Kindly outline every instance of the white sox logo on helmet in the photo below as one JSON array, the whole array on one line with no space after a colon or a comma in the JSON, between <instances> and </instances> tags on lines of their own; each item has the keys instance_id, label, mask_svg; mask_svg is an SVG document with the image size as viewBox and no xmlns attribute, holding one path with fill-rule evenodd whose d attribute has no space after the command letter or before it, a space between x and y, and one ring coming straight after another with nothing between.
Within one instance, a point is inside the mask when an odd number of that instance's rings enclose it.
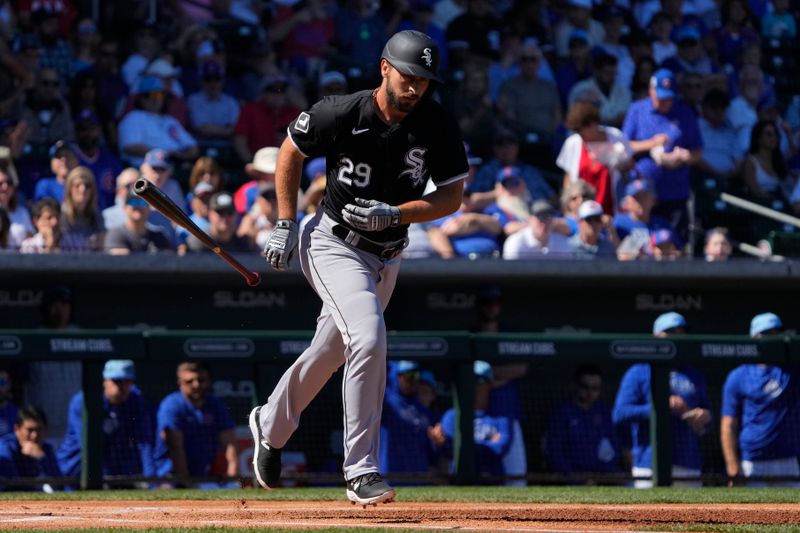
<instances>
[{"instance_id":1,"label":"white sox logo on helmet","mask_svg":"<svg viewBox=\"0 0 800 533\"><path fill-rule=\"evenodd\" d=\"M427 151L427 148L416 147L409 150L405 156L405 163L410 167L399 174L399 178L406 176L410 178L414 187L418 187L423 181L426 174L425 155Z\"/></svg>"},{"instance_id":2,"label":"white sox logo on helmet","mask_svg":"<svg viewBox=\"0 0 800 533\"><path fill-rule=\"evenodd\" d=\"M431 67L432 65L432 61L433 61L431 48L430 48L425 47L423 51L421 58L424 59L427 67Z\"/></svg>"}]
</instances>

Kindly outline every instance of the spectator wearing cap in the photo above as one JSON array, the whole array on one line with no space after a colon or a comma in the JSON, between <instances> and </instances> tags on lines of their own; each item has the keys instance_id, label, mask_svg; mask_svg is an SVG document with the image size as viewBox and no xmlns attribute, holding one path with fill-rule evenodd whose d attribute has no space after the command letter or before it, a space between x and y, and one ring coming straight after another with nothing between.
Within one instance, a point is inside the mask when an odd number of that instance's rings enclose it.
<instances>
[{"instance_id":1,"label":"spectator wearing cap","mask_svg":"<svg viewBox=\"0 0 800 533\"><path fill-rule=\"evenodd\" d=\"M602 25L591 17L592 4L591 0L568 0L566 9L565 18L556 26L554 41L556 52L559 58L567 58L570 54L570 41L574 31L579 30L585 33L587 38L587 43L590 47L603 41L604 34L604 30Z\"/></svg>"},{"instance_id":2,"label":"spectator wearing cap","mask_svg":"<svg viewBox=\"0 0 800 533\"><path fill-rule=\"evenodd\" d=\"M733 251L733 247L730 238L728 229L724 227L714 227L706 233L704 247L703 251L706 262L721 262L728 261Z\"/></svg>"},{"instance_id":3,"label":"spectator wearing cap","mask_svg":"<svg viewBox=\"0 0 800 533\"><path fill-rule=\"evenodd\" d=\"M197 142L192 135L187 132L178 120L164 113L165 95L165 86L159 77L143 76L138 84L135 99L135 108L126 114L119 124L118 131L120 152L125 160L135 166L140 166L146 153L156 148L165 151L171 160L193 160L198 154Z\"/></svg>"},{"instance_id":4,"label":"spectator wearing cap","mask_svg":"<svg viewBox=\"0 0 800 533\"><path fill-rule=\"evenodd\" d=\"M31 26L42 44L40 59L40 68L54 68L63 79L71 79L75 72L75 57L70 43L63 38L66 33L62 34L59 25L59 21L64 11L64 2L54 2L46 4L37 4L33 2L34 7L30 18Z\"/></svg>"},{"instance_id":5,"label":"spectator wearing cap","mask_svg":"<svg viewBox=\"0 0 800 533\"><path fill-rule=\"evenodd\" d=\"M255 244L249 236L236 236L238 225L238 215L234 205L233 195L225 191L213 194L209 201L209 210L208 214L209 222L208 234L228 252L256 252ZM189 252L197 252L214 253L194 236L189 236L186 241L186 245Z\"/></svg>"},{"instance_id":6,"label":"spectator wearing cap","mask_svg":"<svg viewBox=\"0 0 800 533\"><path fill-rule=\"evenodd\" d=\"M710 405L704 378L697 370L686 366L670 369L670 393L669 402L671 417L672 455L673 486L698 487L702 484L696 480L681 481L680 478L700 477L702 466L700 439L707 431L712 420ZM629 434L629 441L632 445L633 464L631 474L637 478L650 478L652 474L652 445L650 440L651 390L651 369L648 363L632 365L624 374L618 389L612 414L613 421L621 430ZM668 312L657 317L653 324L653 335L661 339L687 333L687 322L683 316L675 312ZM653 486L651 479L637 479L634 483L635 488L648 488Z\"/></svg>"},{"instance_id":7,"label":"spectator wearing cap","mask_svg":"<svg viewBox=\"0 0 800 533\"><path fill-rule=\"evenodd\" d=\"M653 231L650 235L650 248L652 251L652 257L657 261L669 261L677 259L683 255L682 248L683 244L675 232L670 228L663 228Z\"/></svg>"},{"instance_id":8,"label":"spectator wearing cap","mask_svg":"<svg viewBox=\"0 0 800 533\"><path fill-rule=\"evenodd\" d=\"M79 165L89 168L93 173L97 181L98 199L98 205L101 210L113 205L116 194L116 177L123 169L120 160L101 144L102 131L99 117L91 109L83 109L76 118L76 143L72 147Z\"/></svg>"},{"instance_id":9,"label":"spectator wearing cap","mask_svg":"<svg viewBox=\"0 0 800 533\"><path fill-rule=\"evenodd\" d=\"M17 249L25 239L34 233L34 228L28 210L20 199L18 188L18 177L10 159L0 160L0 209L4 209L8 216L8 248Z\"/></svg>"},{"instance_id":10,"label":"spectator wearing cap","mask_svg":"<svg viewBox=\"0 0 800 533\"><path fill-rule=\"evenodd\" d=\"M126 196L126 201L124 209L126 217L125 224L109 231L106 236L104 245L106 253L113 255L125 255L143 253L154 253L162 251L171 251L175 249L165 230L161 226L148 225L148 217L151 210L149 204L130 189Z\"/></svg>"},{"instance_id":11,"label":"spectator wearing cap","mask_svg":"<svg viewBox=\"0 0 800 533\"><path fill-rule=\"evenodd\" d=\"M569 399L558 406L552 411L544 440L547 460L549 470L565 475L576 473L602 473L619 472L621 468L621 454L617 434L611 419L611 411L608 405L601 399L603 380L601 369L593 365L582 365L575 370L572 376Z\"/></svg>"},{"instance_id":12,"label":"spectator wearing cap","mask_svg":"<svg viewBox=\"0 0 800 533\"><path fill-rule=\"evenodd\" d=\"M452 19L445 29L445 36L449 53L453 67L461 64L468 55L473 55L490 60L499 51L501 27L501 20L495 15L492 3L487 0L469 0L461 3L466 9Z\"/></svg>"},{"instance_id":13,"label":"spectator wearing cap","mask_svg":"<svg viewBox=\"0 0 800 533\"><path fill-rule=\"evenodd\" d=\"M317 97L320 99L326 96L337 95L345 95L348 91L348 84L346 76L338 71L331 70L323 72L320 76L317 91Z\"/></svg>"},{"instance_id":14,"label":"spectator wearing cap","mask_svg":"<svg viewBox=\"0 0 800 533\"><path fill-rule=\"evenodd\" d=\"M311 215L317 211L323 200L327 177L326 161L324 157L319 157L308 160L303 171L308 183L303 194L304 215L303 218L307 215Z\"/></svg>"},{"instance_id":15,"label":"spectator wearing cap","mask_svg":"<svg viewBox=\"0 0 800 533\"><path fill-rule=\"evenodd\" d=\"M703 98L701 106L701 116L698 121L698 125L703 144L702 156L698 163L698 169L708 174L725 178L732 178L740 174L744 158L744 154L739 148L736 132L727 120L726 113L729 103L729 98L723 90L715 88L709 90Z\"/></svg>"},{"instance_id":16,"label":"spectator wearing cap","mask_svg":"<svg viewBox=\"0 0 800 533\"><path fill-rule=\"evenodd\" d=\"M788 40L797 37L797 23L794 15L790 10L790 0L772 0L773 10L765 14L761 21L762 37L769 39L777 39Z\"/></svg>"},{"instance_id":17,"label":"spectator wearing cap","mask_svg":"<svg viewBox=\"0 0 800 533\"><path fill-rule=\"evenodd\" d=\"M103 474L109 476L118 475L151 477L155 475L155 468L153 454L154 428L151 410L142 393L135 384L136 379L135 366L133 360L114 359L106 361L103 370L103 446ZM66 432L57 453L58 463L64 476L76 478L80 477L82 467L81 460L84 392L80 391L74 395L69 403L67 414L68 423Z\"/></svg>"},{"instance_id":18,"label":"spectator wearing cap","mask_svg":"<svg viewBox=\"0 0 800 533\"><path fill-rule=\"evenodd\" d=\"M722 394L720 437L725 464L730 486L744 482L749 486L757 487L774 486L800 487L800 468L797 454L800 444L800 380L797 369L763 364L743 364L731 371L725 381ZM755 339L772 338L783 335L784 327L780 318L772 312L757 314L750 322L750 336ZM771 481L770 477L790 477L795 479Z\"/></svg>"},{"instance_id":19,"label":"spectator wearing cap","mask_svg":"<svg viewBox=\"0 0 800 533\"><path fill-rule=\"evenodd\" d=\"M575 258L582 259L611 258L615 257L615 236L612 225L610 225L610 217L604 214L602 206L594 200L585 200L578 209L578 232L568 239L569 248ZM604 229L611 233L611 237L606 236Z\"/></svg>"},{"instance_id":20,"label":"spectator wearing cap","mask_svg":"<svg viewBox=\"0 0 800 533\"><path fill-rule=\"evenodd\" d=\"M590 79L592 74L592 66L591 49L587 32L580 29L574 29L570 34L568 42L569 51L568 56L557 68L555 74L555 78L562 104L562 108L567 106L569 101L569 95L573 87L580 81Z\"/></svg>"},{"instance_id":21,"label":"spectator wearing cap","mask_svg":"<svg viewBox=\"0 0 800 533\"><path fill-rule=\"evenodd\" d=\"M507 416L492 416L488 414L490 407L490 394L494 377L491 365L485 361L475 361L473 367L475 379L475 397L473 414L476 470L478 474L496 477L505 476L502 459L511 445L513 436L513 419ZM455 433L456 415L455 409L451 408L444 413L440 422L436 424L430 432L429 437L438 450L446 457L452 459L452 446ZM496 483L496 479L490 479L488 483ZM451 460L451 473L455 470Z\"/></svg>"},{"instance_id":22,"label":"spectator wearing cap","mask_svg":"<svg viewBox=\"0 0 800 533\"><path fill-rule=\"evenodd\" d=\"M37 72L33 88L29 91L21 117L28 125L27 143L47 147L59 140L70 142L75 139L75 130L69 105L61 94L61 78L58 72L52 68L43 68Z\"/></svg>"},{"instance_id":23,"label":"spectator wearing cap","mask_svg":"<svg viewBox=\"0 0 800 533\"><path fill-rule=\"evenodd\" d=\"M387 373L387 385L383 402L383 414L381 418L380 463L383 470L387 472L400 472L429 473L433 465L433 449L427 436L435 421L431 412L418 399L420 372L419 364L411 360L391 361Z\"/></svg>"},{"instance_id":24,"label":"spectator wearing cap","mask_svg":"<svg viewBox=\"0 0 800 533\"><path fill-rule=\"evenodd\" d=\"M60 205L54 198L44 198L35 202L31 207L31 220L37 232L32 236L22 241L20 248L20 253L56 253L60 252L61 231L60 230L60 216L61 212Z\"/></svg>"},{"instance_id":25,"label":"spectator wearing cap","mask_svg":"<svg viewBox=\"0 0 800 533\"><path fill-rule=\"evenodd\" d=\"M277 196L274 182L260 182L256 188L257 194L250 208L242 217L237 230L237 235L252 240L255 244L257 249L264 249L278 220Z\"/></svg>"},{"instance_id":26,"label":"spectator wearing cap","mask_svg":"<svg viewBox=\"0 0 800 533\"><path fill-rule=\"evenodd\" d=\"M136 93L138 89L142 77L148 65L155 60L161 48L155 26L151 23L142 23L136 30L134 36L133 51L126 59L121 68L121 74L131 93Z\"/></svg>"},{"instance_id":27,"label":"spectator wearing cap","mask_svg":"<svg viewBox=\"0 0 800 533\"><path fill-rule=\"evenodd\" d=\"M19 410L13 432L0 437L0 479L12 479L17 480L27 478L60 477L61 473L55 455L53 448L45 439L48 428L47 414L39 407L34 405L27 405ZM40 491L52 493L54 488L49 485L31 479L31 484L27 486L6 487L7 490L22 491Z\"/></svg>"},{"instance_id":28,"label":"spectator wearing cap","mask_svg":"<svg viewBox=\"0 0 800 533\"><path fill-rule=\"evenodd\" d=\"M72 37L72 42L75 59L75 69L78 73L87 71L93 66L96 58L97 48L101 37L98 31L97 25L93 19L89 17L84 17L76 22Z\"/></svg>"},{"instance_id":29,"label":"spectator wearing cap","mask_svg":"<svg viewBox=\"0 0 800 533\"><path fill-rule=\"evenodd\" d=\"M616 210L616 189L622 178L622 172L629 169L632 164L633 149L629 142L619 129L611 126L601 125L600 111L595 105L585 102L576 102L569 108L565 124L568 129L574 132L565 141L556 160L556 165L564 171L563 188L582 180L595 188L595 199L603 206L604 214L613 215Z\"/></svg>"},{"instance_id":30,"label":"spectator wearing cap","mask_svg":"<svg viewBox=\"0 0 800 533\"><path fill-rule=\"evenodd\" d=\"M532 199L550 199L554 196L555 192L538 169L520 159L520 145L517 135L509 129L499 129L493 139L493 158L480 166L470 184L470 188L474 195L472 202L478 208L484 208L497 200L497 176L504 167L514 167L518 169L521 177Z\"/></svg>"},{"instance_id":31,"label":"spectator wearing cap","mask_svg":"<svg viewBox=\"0 0 800 533\"><path fill-rule=\"evenodd\" d=\"M287 92L289 88L288 80L282 73L275 73L265 75L260 84L260 93L257 100L246 104L242 109L234 129L233 146L241 161L248 162L252 160L254 155L260 148L268 146L279 146L286 135L285 130L288 125L299 113L300 109L288 101Z\"/></svg>"},{"instance_id":32,"label":"spectator wearing cap","mask_svg":"<svg viewBox=\"0 0 800 533\"><path fill-rule=\"evenodd\" d=\"M618 60L616 81L618 85L630 89L633 78L635 64L628 45L623 43L623 39L628 39L637 31L638 27L631 13L614 1L605 3L599 7L599 18L604 28L604 36L602 42L596 43L596 47Z\"/></svg>"},{"instance_id":33,"label":"spectator wearing cap","mask_svg":"<svg viewBox=\"0 0 800 533\"><path fill-rule=\"evenodd\" d=\"M228 141L232 135L239 116L240 109L238 101L223 91L225 80L225 70L221 63L212 60L204 62L201 66L201 90L189 96L187 102L189 117L189 125L201 144L208 142Z\"/></svg>"},{"instance_id":34,"label":"spectator wearing cap","mask_svg":"<svg viewBox=\"0 0 800 533\"><path fill-rule=\"evenodd\" d=\"M184 128L188 128L188 113L182 86L177 78L180 73L180 69L174 66L171 62L164 58L158 58L148 65L139 79L140 83L144 77L152 77L161 80L163 87L163 102L162 109L164 114L172 117L180 123ZM123 114L127 113L136 107L136 91L132 91L127 100Z\"/></svg>"},{"instance_id":35,"label":"spectator wearing cap","mask_svg":"<svg viewBox=\"0 0 800 533\"><path fill-rule=\"evenodd\" d=\"M665 59L661 64L661 68L667 68L675 74L679 76L684 73L691 73L698 74L702 76L708 76L718 71L716 67L702 45L700 32L695 26L687 25L679 28L675 33L675 41L677 44L677 50L676 54Z\"/></svg>"},{"instance_id":36,"label":"spectator wearing cap","mask_svg":"<svg viewBox=\"0 0 800 533\"><path fill-rule=\"evenodd\" d=\"M255 152L252 161L245 166L245 172L253 178L239 187L234 194L234 200L237 211L241 214L246 213L252 206L258 193L258 186L264 182L274 182L274 176L276 168L279 148L272 146L262 148Z\"/></svg>"},{"instance_id":37,"label":"spectator wearing cap","mask_svg":"<svg viewBox=\"0 0 800 533\"><path fill-rule=\"evenodd\" d=\"M190 214L189 218L202 230L207 233L210 225L209 218L209 202L211 197L216 192L212 184L206 181L199 181L190 194L189 207ZM181 255L186 254L186 241L190 235L188 231L179 226L176 230L177 251Z\"/></svg>"},{"instance_id":38,"label":"spectator wearing cap","mask_svg":"<svg viewBox=\"0 0 800 533\"><path fill-rule=\"evenodd\" d=\"M529 42L524 44L520 52L520 74L502 83L497 99L497 111L501 120L518 138L523 139L529 144L547 144L561 121L561 103L556 85L552 82L539 77L539 64L542 59L542 52L536 44Z\"/></svg>"},{"instance_id":39,"label":"spectator wearing cap","mask_svg":"<svg viewBox=\"0 0 800 533\"><path fill-rule=\"evenodd\" d=\"M310 0L300 5L293 5L297 2L278 2L274 7L274 18L269 30L269 38L275 43L278 61L289 65L289 69L302 77L318 70L323 58L330 52L330 44L336 36L334 19L329 11L327 2L323 0Z\"/></svg>"},{"instance_id":40,"label":"spectator wearing cap","mask_svg":"<svg viewBox=\"0 0 800 533\"><path fill-rule=\"evenodd\" d=\"M670 229L669 222L663 218L652 214L652 210L658 201L650 183L642 179L636 179L627 184L621 204L621 212L614 217L613 224L618 237L623 241L629 237L642 244L648 243L652 232L662 229Z\"/></svg>"},{"instance_id":41,"label":"spectator wearing cap","mask_svg":"<svg viewBox=\"0 0 800 533\"><path fill-rule=\"evenodd\" d=\"M115 181L116 187L114 203L112 206L106 208L102 212L105 227L108 230L124 225L126 220L125 209L125 205L128 192L132 186L141 176L139 170L132 167L128 167L120 172L117 176Z\"/></svg>"},{"instance_id":42,"label":"spectator wearing cap","mask_svg":"<svg viewBox=\"0 0 800 533\"><path fill-rule=\"evenodd\" d=\"M694 113L683 103L675 99L675 79L671 71L659 68L650 79L649 97L633 103L626 116L622 130L635 152L650 151L637 160L635 170L639 176L652 180L659 203L653 212L667 219L684 242L688 236L688 214L687 201L691 191L690 168L701 158L702 142Z\"/></svg>"},{"instance_id":43,"label":"spectator wearing cap","mask_svg":"<svg viewBox=\"0 0 800 533\"><path fill-rule=\"evenodd\" d=\"M533 203L526 227L508 236L505 240L503 246L503 258L510 260L539 259L565 259L571 257L571 250L567 242L567 238L560 234L552 232L552 223L557 212L551 204L544 200L538 200Z\"/></svg>"},{"instance_id":44,"label":"spectator wearing cap","mask_svg":"<svg viewBox=\"0 0 800 533\"><path fill-rule=\"evenodd\" d=\"M64 186L68 175L72 170L78 166L78 160L71 144L63 141L58 141L49 149L50 165L50 169L53 174L53 177L39 179L36 183L33 199L38 200L47 197L53 198L60 202L64 201Z\"/></svg>"},{"instance_id":45,"label":"spectator wearing cap","mask_svg":"<svg viewBox=\"0 0 800 533\"><path fill-rule=\"evenodd\" d=\"M617 127L621 126L626 112L632 101L632 96L629 87L618 82L618 62L617 58L607 53L595 53L592 62L592 76L576 83L570 91L567 101L568 106L573 105L581 94L587 91L593 91L600 104L599 114L603 125Z\"/></svg>"}]
</instances>

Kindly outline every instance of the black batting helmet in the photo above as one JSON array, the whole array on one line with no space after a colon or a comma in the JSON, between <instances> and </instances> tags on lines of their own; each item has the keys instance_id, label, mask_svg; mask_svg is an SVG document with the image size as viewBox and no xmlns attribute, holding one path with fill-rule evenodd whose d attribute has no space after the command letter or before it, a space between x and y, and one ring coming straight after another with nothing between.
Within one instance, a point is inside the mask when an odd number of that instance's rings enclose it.
<instances>
[{"instance_id":1,"label":"black batting helmet","mask_svg":"<svg viewBox=\"0 0 800 533\"><path fill-rule=\"evenodd\" d=\"M427 78L437 81L441 81L438 75L438 70L440 59L440 53L438 45L432 38L421 32L413 30L405 30L394 34L387 42L380 57L386 59L394 68L405 74Z\"/></svg>"}]
</instances>

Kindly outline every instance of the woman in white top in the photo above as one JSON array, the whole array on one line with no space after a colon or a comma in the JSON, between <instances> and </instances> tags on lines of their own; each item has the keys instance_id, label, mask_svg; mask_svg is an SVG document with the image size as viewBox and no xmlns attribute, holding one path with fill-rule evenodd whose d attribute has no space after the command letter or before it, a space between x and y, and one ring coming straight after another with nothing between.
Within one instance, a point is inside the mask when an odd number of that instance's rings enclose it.
<instances>
[{"instance_id":1,"label":"woman in white top","mask_svg":"<svg viewBox=\"0 0 800 533\"><path fill-rule=\"evenodd\" d=\"M30 217L29 211L19 201L17 191L17 179L16 172L7 160L0 160L0 206L6 209L10 221L7 247L11 249L18 249L22 241L34 233L34 229Z\"/></svg>"},{"instance_id":2,"label":"woman in white top","mask_svg":"<svg viewBox=\"0 0 800 533\"><path fill-rule=\"evenodd\" d=\"M783 188L789 176L787 165L780 149L778 131L774 123L767 121L758 121L752 129L748 156L744 162L743 175L744 182L752 197L765 200L785 198Z\"/></svg>"}]
</instances>

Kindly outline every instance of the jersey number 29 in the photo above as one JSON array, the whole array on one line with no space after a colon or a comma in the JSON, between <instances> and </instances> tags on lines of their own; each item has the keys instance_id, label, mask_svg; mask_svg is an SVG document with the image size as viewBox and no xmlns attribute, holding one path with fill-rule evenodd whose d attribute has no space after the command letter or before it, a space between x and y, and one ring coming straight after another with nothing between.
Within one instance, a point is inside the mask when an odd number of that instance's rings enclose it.
<instances>
[{"instance_id":1,"label":"jersey number 29","mask_svg":"<svg viewBox=\"0 0 800 533\"><path fill-rule=\"evenodd\" d=\"M360 188L364 188L369 185L371 174L371 166L365 163L354 164L352 160L348 158L342 158L340 161L340 167L337 176L337 180L344 183L349 186L354 185Z\"/></svg>"}]
</instances>

